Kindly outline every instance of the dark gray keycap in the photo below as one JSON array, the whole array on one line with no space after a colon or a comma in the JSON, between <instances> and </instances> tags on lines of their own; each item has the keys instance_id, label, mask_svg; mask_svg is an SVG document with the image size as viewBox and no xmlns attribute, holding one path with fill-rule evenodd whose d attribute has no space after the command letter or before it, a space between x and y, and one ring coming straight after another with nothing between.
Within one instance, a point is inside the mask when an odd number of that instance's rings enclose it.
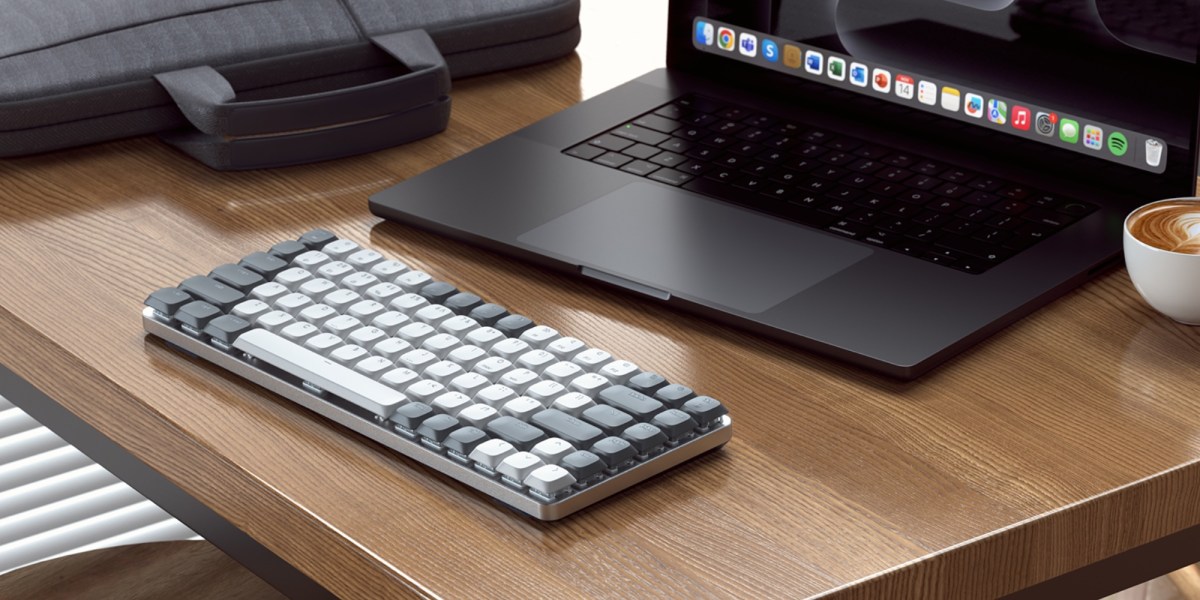
<instances>
[{"instance_id":1,"label":"dark gray keycap","mask_svg":"<svg viewBox=\"0 0 1200 600\"><path fill-rule=\"evenodd\" d=\"M479 445L491 438L485 432L475 427L467 426L456 430L451 433L443 443L448 450L452 450L466 456L470 456L471 452Z\"/></svg>"},{"instance_id":2,"label":"dark gray keycap","mask_svg":"<svg viewBox=\"0 0 1200 600\"><path fill-rule=\"evenodd\" d=\"M487 429L489 433L510 443L519 451L528 451L535 445L547 437L544 431L537 427L510 416L503 416L488 422Z\"/></svg>"},{"instance_id":3,"label":"dark gray keycap","mask_svg":"<svg viewBox=\"0 0 1200 600\"><path fill-rule=\"evenodd\" d=\"M235 305L245 299L245 294L235 289L208 277L197 276L185 280L179 287L184 291L200 300L207 302L219 308L223 312L227 312Z\"/></svg>"},{"instance_id":4,"label":"dark gray keycap","mask_svg":"<svg viewBox=\"0 0 1200 600\"><path fill-rule=\"evenodd\" d=\"M446 414L438 414L425 419L422 423L416 430L417 435L423 438L439 443L445 441L452 432L460 427L460 423L457 418Z\"/></svg>"},{"instance_id":5,"label":"dark gray keycap","mask_svg":"<svg viewBox=\"0 0 1200 600\"><path fill-rule=\"evenodd\" d=\"M687 413L677 409L669 409L654 416L651 423L663 431L671 441L677 441L691 433L698 427L697 422Z\"/></svg>"},{"instance_id":6,"label":"dark gray keycap","mask_svg":"<svg viewBox=\"0 0 1200 600\"><path fill-rule=\"evenodd\" d=\"M659 148L642 144L635 144L635 145L622 151L623 154L644 161L654 156L663 152L663 150Z\"/></svg>"},{"instance_id":7,"label":"dark gray keycap","mask_svg":"<svg viewBox=\"0 0 1200 600\"><path fill-rule=\"evenodd\" d=\"M390 418L396 425L406 428L410 430L414 430L418 427L427 419L435 414L434 409L429 405L419 402L413 402L400 407Z\"/></svg>"},{"instance_id":8,"label":"dark gray keycap","mask_svg":"<svg viewBox=\"0 0 1200 600\"><path fill-rule=\"evenodd\" d=\"M611 134L625 139L649 145L655 146L671 138L671 136L631 124L627 125L612 131Z\"/></svg>"},{"instance_id":9,"label":"dark gray keycap","mask_svg":"<svg viewBox=\"0 0 1200 600\"><path fill-rule=\"evenodd\" d=\"M629 415L611 406L598 405L587 408L581 416L583 420L599 428L607 435L617 435L626 428L635 423L635 419Z\"/></svg>"},{"instance_id":10,"label":"dark gray keycap","mask_svg":"<svg viewBox=\"0 0 1200 600\"><path fill-rule=\"evenodd\" d=\"M619 152L629 147L634 145L634 141L627 140L606 134L594 139L589 144L612 152Z\"/></svg>"},{"instance_id":11,"label":"dark gray keycap","mask_svg":"<svg viewBox=\"0 0 1200 600\"><path fill-rule=\"evenodd\" d=\"M517 338L527 330L533 328L536 324L530 319L520 315L509 315L498 320L493 326L495 328L503 333L508 337Z\"/></svg>"},{"instance_id":12,"label":"dark gray keycap","mask_svg":"<svg viewBox=\"0 0 1200 600\"><path fill-rule=\"evenodd\" d=\"M629 442L623 439L616 437L607 437L596 443L590 450L607 464L609 468L617 468L633 460L636 456L637 452Z\"/></svg>"},{"instance_id":13,"label":"dark gray keycap","mask_svg":"<svg viewBox=\"0 0 1200 600\"><path fill-rule=\"evenodd\" d=\"M209 303L201 301L193 301L181 307L174 316L177 321L192 328L197 331L201 331L214 319L222 314L221 310Z\"/></svg>"},{"instance_id":14,"label":"dark gray keycap","mask_svg":"<svg viewBox=\"0 0 1200 600\"><path fill-rule=\"evenodd\" d=\"M419 294L434 304L443 304L446 299L458 293L458 289L450 283L437 281L426 285L421 288Z\"/></svg>"},{"instance_id":15,"label":"dark gray keycap","mask_svg":"<svg viewBox=\"0 0 1200 600\"><path fill-rule=\"evenodd\" d=\"M668 440L668 436L657 427L648 423L639 423L629 427L623 432L621 437L630 443L640 456L653 453L665 445Z\"/></svg>"},{"instance_id":16,"label":"dark gray keycap","mask_svg":"<svg viewBox=\"0 0 1200 600\"><path fill-rule=\"evenodd\" d=\"M479 296L469 293L461 292L448 297L443 304L459 315L466 315L484 303Z\"/></svg>"},{"instance_id":17,"label":"dark gray keycap","mask_svg":"<svg viewBox=\"0 0 1200 600\"><path fill-rule=\"evenodd\" d=\"M577 482L584 482L602 474L607 466L599 456L587 450L579 450L562 458L560 465L573 475Z\"/></svg>"},{"instance_id":18,"label":"dark gray keycap","mask_svg":"<svg viewBox=\"0 0 1200 600\"><path fill-rule=\"evenodd\" d=\"M649 179L674 186L680 186L694 179L693 175L670 169L661 169L654 172L648 176Z\"/></svg>"},{"instance_id":19,"label":"dark gray keycap","mask_svg":"<svg viewBox=\"0 0 1200 600\"><path fill-rule=\"evenodd\" d=\"M599 147L586 144L571 148L565 152L568 154L586 160L591 160L607 152L605 150Z\"/></svg>"},{"instance_id":20,"label":"dark gray keycap","mask_svg":"<svg viewBox=\"0 0 1200 600\"><path fill-rule=\"evenodd\" d=\"M683 403L695 396L694 392L691 388L678 384L670 384L660 388L653 394L655 398L670 407L676 409L680 408Z\"/></svg>"},{"instance_id":21,"label":"dark gray keycap","mask_svg":"<svg viewBox=\"0 0 1200 600\"><path fill-rule=\"evenodd\" d=\"M667 380L659 374L651 372L642 372L631 378L627 384L628 387L643 394L652 395L661 388L667 385Z\"/></svg>"},{"instance_id":22,"label":"dark gray keycap","mask_svg":"<svg viewBox=\"0 0 1200 600\"><path fill-rule=\"evenodd\" d=\"M244 294L249 292L253 288L266 282L265 279L257 273L241 266L230 264L225 264L214 269L209 275L212 279L229 286Z\"/></svg>"},{"instance_id":23,"label":"dark gray keycap","mask_svg":"<svg viewBox=\"0 0 1200 600\"><path fill-rule=\"evenodd\" d=\"M505 308L495 304L483 304L471 310L468 316L474 319L484 326L492 326L501 319L509 315L508 311Z\"/></svg>"},{"instance_id":24,"label":"dark gray keycap","mask_svg":"<svg viewBox=\"0 0 1200 600\"><path fill-rule=\"evenodd\" d=\"M587 448L604 437L605 433L598 428L582 420L556 409L550 409L534 414L531 420L533 424L566 441L576 448Z\"/></svg>"},{"instance_id":25,"label":"dark gray keycap","mask_svg":"<svg viewBox=\"0 0 1200 600\"><path fill-rule=\"evenodd\" d=\"M646 176L654 172L660 168L658 165L642 160L638 160L627 164L621 168L621 170L635 175Z\"/></svg>"},{"instance_id":26,"label":"dark gray keycap","mask_svg":"<svg viewBox=\"0 0 1200 600\"><path fill-rule=\"evenodd\" d=\"M214 319L203 329L203 333L215 339L228 345L232 345L239 336L253 328L253 326L249 321L233 315L223 315Z\"/></svg>"},{"instance_id":27,"label":"dark gray keycap","mask_svg":"<svg viewBox=\"0 0 1200 600\"><path fill-rule=\"evenodd\" d=\"M719 401L707 396L700 396L685 402L682 410L691 415L701 427L705 427L720 417L728 413L728 410Z\"/></svg>"},{"instance_id":28,"label":"dark gray keycap","mask_svg":"<svg viewBox=\"0 0 1200 600\"><path fill-rule=\"evenodd\" d=\"M635 417L640 421L648 421L653 416L665 408L663 404L647 395L625 386L612 386L600 392L597 399L601 402L615 407Z\"/></svg>"},{"instance_id":29,"label":"dark gray keycap","mask_svg":"<svg viewBox=\"0 0 1200 600\"><path fill-rule=\"evenodd\" d=\"M244 258L239 262L239 266L246 268L259 274L269 281L273 281L278 274L290 267L290 263L276 256L261 252L257 252Z\"/></svg>"},{"instance_id":30,"label":"dark gray keycap","mask_svg":"<svg viewBox=\"0 0 1200 600\"><path fill-rule=\"evenodd\" d=\"M289 263L290 263L298 256L310 250L308 246L299 241L292 240L288 240L275 245L269 250L269 254L277 257Z\"/></svg>"},{"instance_id":31,"label":"dark gray keycap","mask_svg":"<svg viewBox=\"0 0 1200 600\"><path fill-rule=\"evenodd\" d=\"M633 158L614 152L610 152L595 159L592 162L613 168L619 168L634 160Z\"/></svg>"},{"instance_id":32,"label":"dark gray keycap","mask_svg":"<svg viewBox=\"0 0 1200 600\"><path fill-rule=\"evenodd\" d=\"M181 308L194 300L191 296L177 288L166 288L153 292L143 303L158 312L168 316L172 316Z\"/></svg>"},{"instance_id":33,"label":"dark gray keycap","mask_svg":"<svg viewBox=\"0 0 1200 600\"><path fill-rule=\"evenodd\" d=\"M337 240L337 236L330 232L322 229L315 229L299 237L299 241L305 245L309 250L318 250L330 243Z\"/></svg>"}]
</instances>

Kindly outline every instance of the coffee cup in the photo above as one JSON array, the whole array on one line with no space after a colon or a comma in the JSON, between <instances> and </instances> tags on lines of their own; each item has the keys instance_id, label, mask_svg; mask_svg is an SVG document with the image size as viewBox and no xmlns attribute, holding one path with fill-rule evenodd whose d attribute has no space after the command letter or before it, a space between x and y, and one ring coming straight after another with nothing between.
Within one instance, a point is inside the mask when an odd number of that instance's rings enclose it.
<instances>
[{"instance_id":1,"label":"coffee cup","mask_svg":"<svg viewBox=\"0 0 1200 600\"><path fill-rule=\"evenodd\" d=\"M1200 325L1200 198L1180 198L1151 203L1132 212L1125 221L1123 238L1126 264L1134 286L1145 300L1157 311L1179 322L1190 325Z\"/></svg>"}]
</instances>

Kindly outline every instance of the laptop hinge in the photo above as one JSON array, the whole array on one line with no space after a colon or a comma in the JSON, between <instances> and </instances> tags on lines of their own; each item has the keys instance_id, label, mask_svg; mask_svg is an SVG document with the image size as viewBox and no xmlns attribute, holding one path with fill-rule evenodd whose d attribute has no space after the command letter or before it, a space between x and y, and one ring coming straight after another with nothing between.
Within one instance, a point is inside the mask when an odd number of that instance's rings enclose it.
<instances>
[{"instance_id":1,"label":"laptop hinge","mask_svg":"<svg viewBox=\"0 0 1200 600\"><path fill-rule=\"evenodd\" d=\"M666 301L671 298L671 294L667 292L654 288L617 276L586 267L581 267L581 273L585 276L635 292L652 297L659 300Z\"/></svg>"}]
</instances>

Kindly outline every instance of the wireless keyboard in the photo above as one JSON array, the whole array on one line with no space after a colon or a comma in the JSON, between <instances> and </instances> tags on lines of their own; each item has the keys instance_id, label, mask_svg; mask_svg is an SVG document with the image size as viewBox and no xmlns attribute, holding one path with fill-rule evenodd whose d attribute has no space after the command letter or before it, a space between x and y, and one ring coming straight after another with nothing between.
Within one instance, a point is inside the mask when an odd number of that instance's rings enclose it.
<instances>
[{"instance_id":1,"label":"wireless keyboard","mask_svg":"<svg viewBox=\"0 0 1200 600\"><path fill-rule=\"evenodd\" d=\"M540 520L557 520L729 441L733 427L723 403L556 331L397 261L321 229L230 263L152 293L144 303L144 330Z\"/></svg>"}]
</instances>

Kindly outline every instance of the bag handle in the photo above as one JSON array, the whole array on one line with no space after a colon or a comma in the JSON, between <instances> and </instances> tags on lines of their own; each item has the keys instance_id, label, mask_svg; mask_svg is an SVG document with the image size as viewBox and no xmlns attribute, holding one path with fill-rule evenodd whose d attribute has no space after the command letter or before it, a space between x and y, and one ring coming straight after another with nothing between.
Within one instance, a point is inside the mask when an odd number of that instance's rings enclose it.
<instances>
[{"instance_id":1,"label":"bag handle","mask_svg":"<svg viewBox=\"0 0 1200 600\"><path fill-rule=\"evenodd\" d=\"M198 132L168 134L164 139L191 154L190 148L207 147L207 157L192 155L217 169L267 168L363 153L433 134L445 129L448 122L450 78L446 62L427 33L423 29L374 37L371 41L412 71L391 79L343 89L286 98L238 102L232 85L212 67L202 66L161 74L155 76ZM416 133L382 146L379 135L360 137L341 130L349 127L360 132L369 131L362 123L383 118L393 124L387 130L395 135L395 124L401 121L417 125L416 118L398 119L396 115L422 110L427 118L443 116L440 123L423 122ZM247 162L252 147L262 148L281 147L288 140L305 142L310 150L290 152L291 160L282 163L265 156ZM280 145L261 140L229 140L253 136L279 136ZM221 151L219 146L240 144L241 152ZM323 137L334 145L321 148ZM216 165L211 164L219 154L221 159Z\"/></svg>"}]
</instances>

